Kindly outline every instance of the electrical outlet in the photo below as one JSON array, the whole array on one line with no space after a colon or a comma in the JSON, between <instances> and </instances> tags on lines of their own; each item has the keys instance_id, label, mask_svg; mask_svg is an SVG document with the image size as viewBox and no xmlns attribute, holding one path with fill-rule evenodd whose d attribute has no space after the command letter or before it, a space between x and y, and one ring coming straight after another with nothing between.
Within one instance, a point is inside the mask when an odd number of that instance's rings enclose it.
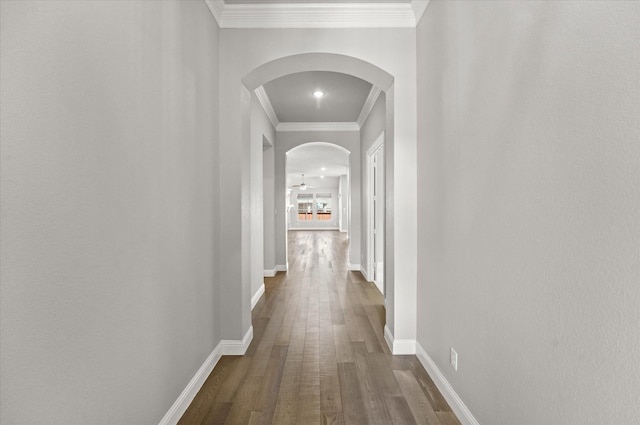
<instances>
[{"instance_id":1,"label":"electrical outlet","mask_svg":"<svg viewBox=\"0 0 640 425\"><path fill-rule=\"evenodd\" d=\"M457 371L458 369L458 355L456 351L451 347L450 350L450 363L454 370Z\"/></svg>"}]
</instances>

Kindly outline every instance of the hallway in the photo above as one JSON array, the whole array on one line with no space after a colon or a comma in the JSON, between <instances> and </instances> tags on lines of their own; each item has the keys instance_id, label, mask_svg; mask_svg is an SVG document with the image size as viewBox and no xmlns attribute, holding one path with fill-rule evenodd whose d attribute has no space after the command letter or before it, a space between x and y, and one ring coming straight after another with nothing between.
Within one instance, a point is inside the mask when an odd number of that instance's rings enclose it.
<instances>
[{"instance_id":1,"label":"hallway","mask_svg":"<svg viewBox=\"0 0 640 425\"><path fill-rule=\"evenodd\" d=\"M245 356L226 356L222 358L180 421L180 425L223 424L229 425L244 424L304 425L321 424L361 424L400 425L409 424L458 425L458 421L415 356L392 356L383 338L384 315L383 298L373 284L366 282L360 274L348 271L346 262L348 243L345 234L334 231L289 231L289 272L265 279L266 292L253 311L254 338Z\"/></svg>"}]
</instances>

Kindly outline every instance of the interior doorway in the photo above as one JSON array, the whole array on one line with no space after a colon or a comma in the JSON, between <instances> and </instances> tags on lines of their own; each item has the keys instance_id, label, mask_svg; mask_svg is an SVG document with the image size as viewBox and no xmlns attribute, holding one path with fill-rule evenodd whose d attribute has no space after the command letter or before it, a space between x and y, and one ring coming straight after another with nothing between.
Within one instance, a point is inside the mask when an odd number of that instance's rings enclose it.
<instances>
[{"instance_id":1,"label":"interior doorway","mask_svg":"<svg viewBox=\"0 0 640 425\"><path fill-rule=\"evenodd\" d=\"M384 160L384 132L376 140L367 152L367 172L368 180L367 195L368 203L367 207L368 213L368 230L367 237L368 241L367 260L367 272L369 279L373 281L384 296L385 294L384 265L384 248L385 244L384 240L385 232L384 226L385 220L385 202L384 183L385 179Z\"/></svg>"},{"instance_id":2,"label":"interior doorway","mask_svg":"<svg viewBox=\"0 0 640 425\"><path fill-rule=\"evenodd\" d=\"M349 177L350 172L351 152L343 146L328 142L306 142L293 139L291 143L293 147L285 152L286 198L286 232L290 232L311 230L318 231L341 231L343 225L349 222L350 218L348 209L343 207L344 200L348 204L350 198ZM347 229L346 241L350 239ZM287 250L287 264L289 263L288 248Z\"/></svg>"}]
</instances>

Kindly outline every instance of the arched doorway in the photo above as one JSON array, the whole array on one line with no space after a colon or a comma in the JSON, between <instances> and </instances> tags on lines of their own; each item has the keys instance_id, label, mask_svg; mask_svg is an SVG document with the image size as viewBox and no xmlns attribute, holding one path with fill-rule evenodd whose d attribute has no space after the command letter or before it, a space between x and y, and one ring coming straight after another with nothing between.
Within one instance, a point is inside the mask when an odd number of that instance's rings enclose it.
<instances>
[{"instance_id":1,"label":"arched doorway","mask_svg":"<svg viewBox=\"0 0 640 425\"><path fill-rule=\"evenodd\" d=\"M302 141L296 146L292 147L285 152L286 200L286 207L287 211L285 231L306 230L337 230L346 233L348 238L350 233L351 214L350 201L352 191L350 187L350 163L352 159L351 150L337 144L325 142L306 142Z\"/></svg>"},{"instance_id":2,"label":"arched doorway","mask_svg":"<svg viewBox=\"0 0 640 425\"><path fill-rule=\"evenodd\" d=\"M227 201L221 208L221 237L224 248L221 252L221 285L220 296L225 302L222 308L222 315L229 318L222 326L223 338L235 339L242 334L246 340L251 332L250 307L251 294L248 271L252 262L263 260L251 256L251 234L258 230L250 226L249 213L249 199L253 191L261 188L251 186L252 167L248 159L251 142L251 100L257 88L276 78L292 73L316 70L345 73L370 82L384 93L385 117L385 192L387 196L385 208L385 245L386 321L385 336L394 353L407 354L415 351L416 290L415 251L410 248L416 236L414 207L416 196L413 178L415 171L415 108L412 100L415 96L415 78L403 63L410 60L393 52L366 52L373 62L338 53L300 53L260 63L254 49L242 54L242 61L233 61L221 71L225 81L239 82L221 87L224 103L221 112L221 177L220 196ZM397 74L399 99L396 103L396 77L371 63L378 60ZM277 204L285 205L285 190L275 195ZM283 227L275 233L283 235L286 221L278 219L276 225ZM361 243L359 235L353 238L354 246ZM278 244L283 256L286 242ZM404 239L402 243L394 237L396 233ZM275 168L284 167L284 163L278 164L276 159ZM332 50L343 51L339 44ZM363 259L359 257L351 259L359 263ZM395 114L396 105L401 114ZM396 152L396 137L399 144Z\"/></svg>"}]
</instances>

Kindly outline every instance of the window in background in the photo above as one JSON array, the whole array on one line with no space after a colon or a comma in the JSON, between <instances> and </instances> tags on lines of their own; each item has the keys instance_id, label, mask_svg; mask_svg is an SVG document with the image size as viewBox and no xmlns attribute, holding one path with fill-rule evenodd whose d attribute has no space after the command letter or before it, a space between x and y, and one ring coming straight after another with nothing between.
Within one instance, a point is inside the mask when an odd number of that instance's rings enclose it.
<instances>
[{"instance_id":1,"label":"window in background","mask_svg":"<svg viewBox=\"0 0 640 425\"><path fill-rule=\"evenodd\" d=\"M318 221L330 221L332 212L331 211L331 193L316 193L316 212Z\"/></svg>"},{"instance_id":2,"label":"window in background","mask_svg":"<svg viewBox=\"0 0 640 425\"><path fill-rule=\"evenodd\" d=\"M298 221L309 221L313 220L313 194L297 194L298 214Z\"/></svg>"}]
</instances>

